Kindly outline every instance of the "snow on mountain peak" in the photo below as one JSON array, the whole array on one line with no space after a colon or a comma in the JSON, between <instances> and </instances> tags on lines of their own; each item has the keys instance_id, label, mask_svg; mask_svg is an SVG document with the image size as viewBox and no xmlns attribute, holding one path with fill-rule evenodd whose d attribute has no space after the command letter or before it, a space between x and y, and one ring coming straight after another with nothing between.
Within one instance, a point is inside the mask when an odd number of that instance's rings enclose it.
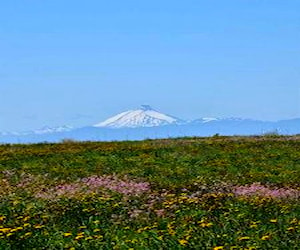
<instances>
[{"instance_id":1,"label":"snow on mountain peak","mask_svg":"<svg viewBox=\"0 0 300 250\"><path fill-rule=\"evenodd\" d=\"M172 124L174 124L180 121L180 120L172 116L167 115L154 110L151 106L147 105L142 105L140 109L126 111L116 115L100 123L94 125L94 127L100 127L119 128L128 127L126 128L147 127L151 127Z\"/></svg>"}]
</instances>

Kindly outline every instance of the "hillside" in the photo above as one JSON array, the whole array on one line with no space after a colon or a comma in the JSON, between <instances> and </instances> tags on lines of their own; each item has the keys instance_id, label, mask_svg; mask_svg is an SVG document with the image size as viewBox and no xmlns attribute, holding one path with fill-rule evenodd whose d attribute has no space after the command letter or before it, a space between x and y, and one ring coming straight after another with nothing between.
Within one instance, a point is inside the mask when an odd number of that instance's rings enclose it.
<instances>
[{"instance_id":1,"label":"hillside","mask_svg":"<svg viewBox=\"0 0 300 250\"><path fill-rule=\"evenodd\" d=\"M229 249L234 246L238 249L297 249L300 235L300 137L270 136L260 137L229 137L217 136L205 138L184 138L157 140L112 142L86 142L82 143L70 141L56 144L34 144L30 145L14 144L0 146L0 239L0 249L9 249L90 249Z\"/></svg>"}]
</instances>

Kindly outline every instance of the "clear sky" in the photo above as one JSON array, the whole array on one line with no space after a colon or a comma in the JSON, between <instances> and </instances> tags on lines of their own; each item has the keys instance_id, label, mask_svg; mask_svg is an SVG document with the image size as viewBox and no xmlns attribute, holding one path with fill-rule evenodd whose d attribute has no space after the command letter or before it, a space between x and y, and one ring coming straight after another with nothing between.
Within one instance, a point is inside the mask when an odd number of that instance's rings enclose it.
<instances>
[{"instance_id":1,"label":"clear sky","mask_svg":"<svg viewBox=\"0 0 300 250\"><path fill-rule=\"evenodd\" d=\"M239 117L269 120L286 119L300 117L300 0L153 0L149 1L133 0L84 0L10 0L0 3L0 131L35 129L47 125L53 126L68 124L76 127L97 123L119 112L138 107L142 104L149 104L161 111L185 119L194 119L202 117Z\"/></svg>"}]
</instances>

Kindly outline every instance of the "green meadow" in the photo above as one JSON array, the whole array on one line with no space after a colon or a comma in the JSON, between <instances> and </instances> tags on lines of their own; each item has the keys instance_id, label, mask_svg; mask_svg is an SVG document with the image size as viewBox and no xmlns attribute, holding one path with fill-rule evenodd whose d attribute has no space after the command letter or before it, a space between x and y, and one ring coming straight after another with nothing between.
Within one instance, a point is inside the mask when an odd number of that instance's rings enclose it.
<instances>
[{"instance_id":1,"label":"green meadow","mask_svg":"<svg viewBox=\"0 0 300 250\"><path fill-rule=\"evenodd\" d=\"M0 145L0 249L174 249L300 249L300 137L290 137L270 135L258 137L231 137L215 136L207 138L182 138L174 139L116 142L80 142L66 141L58 144Z\"/></svg>"}]
</instances>

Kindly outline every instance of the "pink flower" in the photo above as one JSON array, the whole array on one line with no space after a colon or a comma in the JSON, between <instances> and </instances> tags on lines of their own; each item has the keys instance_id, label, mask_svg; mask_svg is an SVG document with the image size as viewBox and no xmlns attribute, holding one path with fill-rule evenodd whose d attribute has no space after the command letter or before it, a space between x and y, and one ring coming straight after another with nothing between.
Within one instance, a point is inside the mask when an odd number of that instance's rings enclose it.
<instances>
[{"instance_id":1,"label":"pink flower","mask_svg":"<svg viewBox=\"0 0 300 250\"><path fill-rule=\"evenodd\" d=\"M49 199L49 197L65 196L70 197L83 193L86 194L93 192L97 192L98 190L102 188L117 192L126 195L139 195L146 192L150 190L150 184L147 182L136 182L132 180L127 180L129 179L122 180L115 176L90 176L92 177L83 178L74 183L59 185L55 187L39 193L35 196L37 197Z\"/></svg>"},{"instance_id":2,"label":"pink flower","mask_svg":"<svg viewBox=\"0 0 300 250\"><path fill-rule=\"evenodd\" d=\"M300 196L300 191L290 188L272 188L264 186L259 183L254 183L250 185L241 186L237 186L233 188L233 193L238 196L257 196L275 198L299 198Z\"/></svg>"}]
</instances>

